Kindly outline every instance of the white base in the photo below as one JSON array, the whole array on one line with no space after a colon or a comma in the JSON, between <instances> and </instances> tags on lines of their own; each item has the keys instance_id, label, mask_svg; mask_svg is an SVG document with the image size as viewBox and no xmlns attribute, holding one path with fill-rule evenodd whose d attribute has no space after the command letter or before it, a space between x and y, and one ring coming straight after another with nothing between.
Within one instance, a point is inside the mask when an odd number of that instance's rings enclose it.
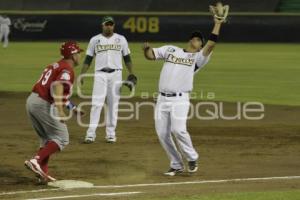
<instances>
[{"instance_id":1,"label":"white base","mask_svg":"<svg viewBox=\"0 0 300 200\"><path fill-rule=\"evenodd\" d=\"M59 180L51 182L50 183L49 181L48 186L55 187L63 189L80 188L90 188L94 186L94 184L92 183L87 182L83 181L73 180Z\"/></svg>"}]
</instances>

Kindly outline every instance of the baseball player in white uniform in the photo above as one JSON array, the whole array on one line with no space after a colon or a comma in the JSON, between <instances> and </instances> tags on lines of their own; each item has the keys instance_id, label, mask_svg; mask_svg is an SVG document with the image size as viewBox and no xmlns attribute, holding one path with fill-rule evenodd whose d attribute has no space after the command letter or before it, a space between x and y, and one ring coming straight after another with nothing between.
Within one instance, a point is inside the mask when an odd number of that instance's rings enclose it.
<instances>
[{"instance_id":1,"label":"baseball player in white uniform","mask_svg":"<svg viewBox=\"0 0 300 200\"><path fill-rule=\"evenodd\" d=\"M170 169L164 174L166 175L173 176L184 171L184 163L182 157L184 156L188 162L188 172L193 173L197 171L198 169L197 161L199 156L192 144L191 138L187 130L186 123L190 104L189 99L189 94L192 90L193 86L193 76L209 61L212 51L215 46L219 33L221 25L225 19L220 19L215 17L215 24L207 43L204 45L204 38L200 32L196 31L191 34L188 46L184 49L175 46L169 45L158 48L151 48L148 43L144 43L143 49L145 57L150 60L164 60L164 64L160 75L159 86L159 94L155 110L155 127L160 142L167 154L170 161ZM175 139L179 150L178 150L173 139Z\"/></svg>"},{"instance_id":2,"label":"baseball player in white uniform","mask_svg":"<svg viewBox=\"0 0 300 200\"><path fill-rule=\"evenodd\" d=\"M0 17L0 41L2 42L3 39L3 48L7 48L8 46L9 41L9 37L11 22L10 18L5 15L1 16Z\"/></svg>"},{"instance_id":3,"label":"baseball player in white uniform","mask_svg":"<svg viewBox=\"0 0 300 200\"><path fill-rule=\"evenodd\" d=\"M117 125L118 111L118 107L120 96L120 88L122 85L122 56L129 73L128 79L132 78L136 80L136 78L133 74L132 69L132 64L130 54L130 52L126 38L123 36L114 32L115 20L110 16L105 16L102 20L102 33L91 38L86 53L86 58L81 73L82 74L86 73L92 61L93 57L95 57L95 70L93 91L92 98L92 105L90 115L90 120L89 127L86 134L85 143L94 143L96 136L96 129L99 123L100 115L105 99L108 107L106 115L106 140L108 143L112 143L116 142L116 132L115 130ZM131 85L128 86L131 90Z\"/></svg>"}]
</instances>

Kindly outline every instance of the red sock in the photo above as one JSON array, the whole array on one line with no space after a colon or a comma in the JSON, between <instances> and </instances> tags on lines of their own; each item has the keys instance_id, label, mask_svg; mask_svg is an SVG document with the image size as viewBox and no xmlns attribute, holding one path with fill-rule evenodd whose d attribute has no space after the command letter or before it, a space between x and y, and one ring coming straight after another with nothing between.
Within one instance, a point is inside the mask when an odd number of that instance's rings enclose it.
<instances>
[{"instance_id":1,"label":"red sock","mask_svg":"<svg viewBox=\"0 0 300 200\"><path fill-rule=\"evenodd\" d=\"M38 161L39 164L41 164L47 159L49 159L50 155L51 155L56 152L59 151L59 146L53 141L48 141L45 146L41 149L40 150L37 154L37 156L35 157ZM47 160L46 164L48 162Z\"/></svg>"},{"instance_id":2,"label":"red sock","mask_svg":"<svg viewBox=\"0 0 300 200\"><path fill-rule=\"evenodd\" d=\"M48 172L48 166L49 156L47 157L42 161L40 165L42 170L47 174ZM44 147L41 147L38 152L37 155L41 152Z\"/></svg>"},{"instance_id":3,"label":"red sock","mask_svg":"<svg viewBox=\"0 0 300 200\"><path fill-rule=\"evenodd\" d=\"M48 174L48 165L49 157L46 157L41 164L42 165L40 165L42 170L47 174Z\"/></svg>"}]
</instances>

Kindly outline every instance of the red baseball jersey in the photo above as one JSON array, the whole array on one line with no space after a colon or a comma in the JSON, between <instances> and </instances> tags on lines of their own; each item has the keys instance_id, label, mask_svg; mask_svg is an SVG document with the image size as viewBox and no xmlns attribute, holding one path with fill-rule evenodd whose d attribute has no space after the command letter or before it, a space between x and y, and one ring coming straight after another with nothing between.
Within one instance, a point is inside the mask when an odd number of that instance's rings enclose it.
<instances>
[{"instance_id":1,"label":"red baseball jersey","mask_svg":"<svg viewBox=\"0 0 300 200\"><path fill-rule=\"evenodd\" d=\"M72 67L66 62L63 60L61 60L57 62L46 67L42 74L40 78L34 86L32 91L38 94L43 99L47 101L52 104L54 101L52 93L52 88L51 88L53 83L58 81L62 83L63 83L64 89L64 96L63 101L66 102L70 96L71 92L72 92L72 88L74 81L74 71Z\"/></svg>"}]
</instances>

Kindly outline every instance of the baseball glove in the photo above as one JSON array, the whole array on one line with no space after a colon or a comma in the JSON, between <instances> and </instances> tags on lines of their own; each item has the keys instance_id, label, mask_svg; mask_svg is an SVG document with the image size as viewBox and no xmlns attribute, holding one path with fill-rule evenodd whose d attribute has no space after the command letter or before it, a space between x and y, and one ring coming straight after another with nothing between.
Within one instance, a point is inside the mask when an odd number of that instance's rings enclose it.
<instances>
[{"instance_id":1,"label":"baseball glove","mask_svg":"<svg viewBox=\"0 0 300 200\"><path fill-rule=\"evenodd\" d=\"M133 74L129 74L131 75L128 75L127 79L123 84L128 87L131 92L132 90L137 83L137 77Z\"/></svg>"},{"instance_id":2,"label":"baseball glove","mask_svg":"<svg viewBox=\"0 0 300 200\"><path fill-rule=\"evenodd\" d=\"M210 5L209 7L210 11L213 15L215 19L216 19L220 22L226 22L226 19L228 15L229 9L229 5L224 5L220 2L219 2L214 6Z\"/></svg>"}]
</instances>

